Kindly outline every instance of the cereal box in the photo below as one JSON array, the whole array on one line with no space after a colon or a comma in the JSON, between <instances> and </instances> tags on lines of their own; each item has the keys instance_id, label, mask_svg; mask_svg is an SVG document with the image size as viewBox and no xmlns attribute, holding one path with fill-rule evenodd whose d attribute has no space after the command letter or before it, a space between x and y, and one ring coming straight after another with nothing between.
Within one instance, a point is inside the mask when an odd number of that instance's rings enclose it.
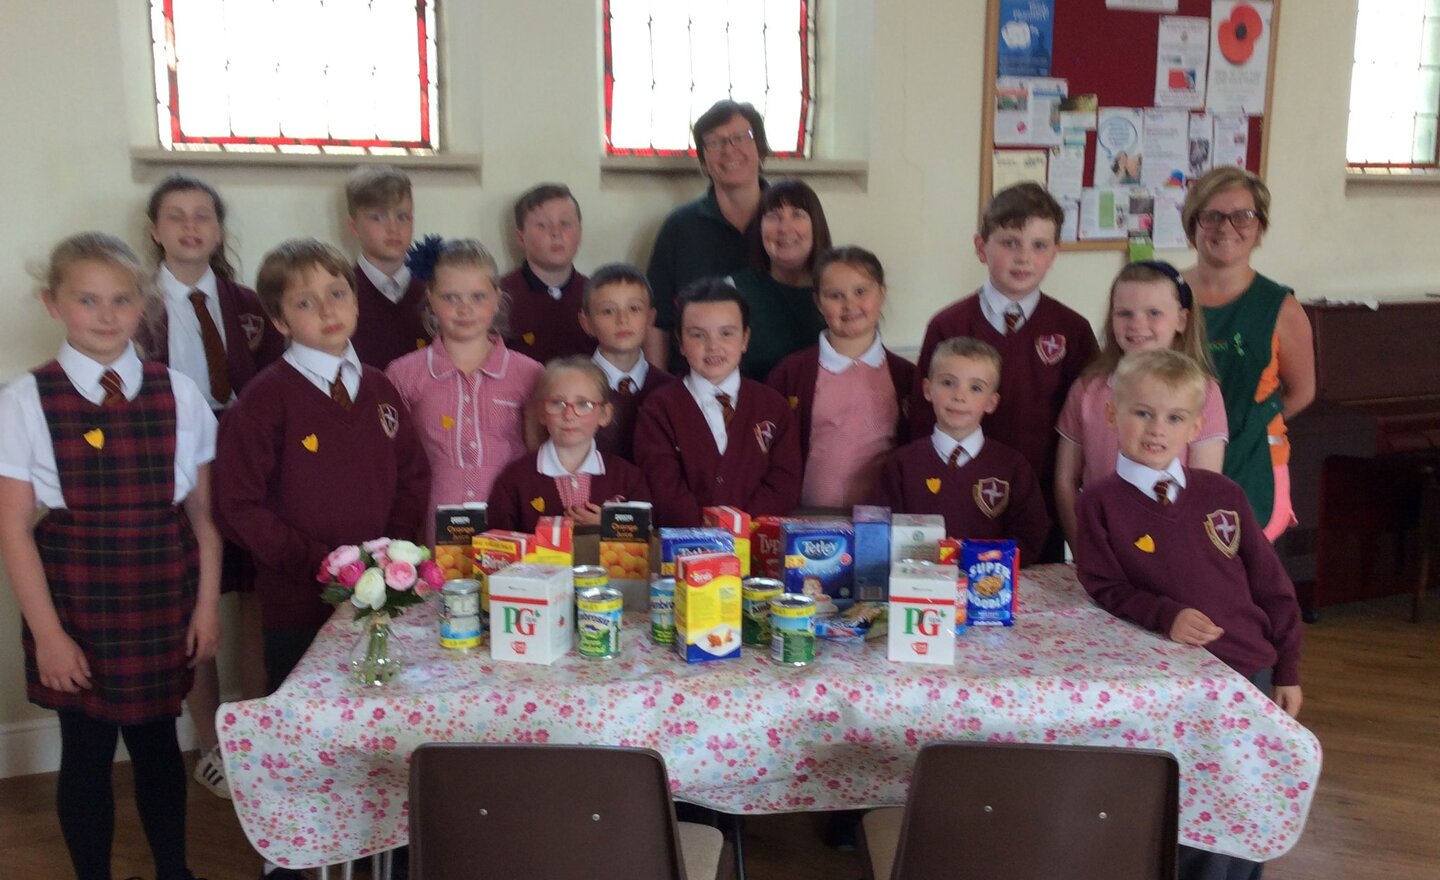
<instances>
[{"instance_id":1,"label":"cereal box","mask_svg":"<svg viewBox=\"0 0 1440 880\"><path fill-rule=\"evenodd\" d=\"M838 520L826 521L795 521L782 523L781 538L784 555L784 578L786 592L804 594L815 600L817 614L829 613L849 606L854 600L854 530L850 523Z\"/></svg>"},{"instance_id":2,"label":"cereal box","mask_svg":"<svg viewBox=\"0 0 1440 880\"><path fill-rule=\"evenodd\" d=\"M891 536L891 508L878 506L857 505L853 508L855 597L857 601L884 601L888 595L888 582L890 566Z\"/></svg>"},{"instance_id":3,"label":"cereal box","mask_svg":"<svg viewBox=\"0 0 1440 880\"><path fill-rule=\"evenodd\" d=\"M741 584L739 559L729 552L683 554L678 560L674 599L675 651L688 662L694 663L739 658L741 651Z\"/></svg>"},{"instance_id":4,"label":"cereal box","mask_svg":"<svg viewBox=\"0 0 1440 880\"><path fill-rule=\"evenodd\" d=\"M483 502L469 502L464 504L437 506L435 516L435 536L434 559L441 568L447 580L470 578L473 570L472 541L474 535L484 532L487 526L487 504Z\"/></svg>"},{"instance_id":5,"label":"cereal box","mask_svg":"<svg viewBox=\"0 0 1440 880\"><path fill-rule=\"evenodd\" d=\"M542 516L537 521L534 544L523 560L527 562L567 566L574 566L573 530L573 521L567 516Z\"/></svg>"},{"instance_id":6,"label":"cereal box","mask_svg":"<svg viewBox=\"0 0 1440 880\"><path fill-rule=\"evenodd\" d=\"M482 618L489 623L489 576L510 565L521 562L533 547L535 536L526 533L502 530L491 530L475 536L472 541L473 576L481 582L481 598Z\"/></svg>"},{"instance_id":7,"label":"cereal box","mask_svg":"<svg viewBox=\"0 0 1440 880\"><path fill-rule=\"evenodd\" d=\"M936 562L938 558L938 542L945 537L944 516L937 514L894 514L891 523L891 557L892 563L909 559Z\"/></svg>"},{"instance_id":8,"label":"cereal box","mask_svg":"<svg viewBox=\"0 0 1440 880\"><path fill-rule=\"evenodd\" d=\"M549 665L571 650L574 631L574 601L571 571L569 567L527 563L522 563L506 567L490 576L492 617L491 654L495 660Z\"/></svg>"},{"instance_id":9,"label":"cereal box","mask_svg":"<svg viewBox=\"0 0 1440 880\"><path fill-rule=\"evenodd\" d=\"M681 556L705 552L721 552L731 554L735 552L734 537L728 530L716 528L695 528L661 528L659 532L661 555L660 571L662 576L678 578L677 561Z\"/></svg>"},{"instance_id":10,"label":"cereal box","mask_svg":"<svg viewBox=\"0 0 1440 880\"><path fill-rule=\"evenodd\" d=\"M1012 626L1018 587L1019 552L1015 540L963 540L961 550L961 566L967 584L968 622L970 626Z\"/></svg>"},{"instance_id":11,"label":"cereal box","mask_svg":"<svg viewBox=\"0 0 1440 880\"><path fill-rule=\"evenodd\" d=\"M752 569L751 548L751 538L752 521L749 514L733 506L713 506L702 509L702 521L704 526L724 529L734 536L734 553L741 560L742 577L750 577Z\"/></svg>"},{"instance_id":12,"label":"cereal box","mask_svg":"<svg viewBox=\"0 0 1440 880\"><path fill-rule=\"evenodd\" d=\"M888 658L895 662L953 665L955 656L955 618L958 610L957 579L960 571L954 566L898 561L891 569L888 611Z\"/></svg>"},{"instance_id":13,"label":"cereal box","mask_svg":"<svg viewBox=\"0 0 1440 880\"><path fill-rule=\"evenodd\" d=\"M625 609L643 611L648 607L649 565L649 541L652 519L652 505L648 502L607 502L602 505L599 536L599 563L608 573L611 585L620 590L625 598Z\"/></svg>"}]
</instances>

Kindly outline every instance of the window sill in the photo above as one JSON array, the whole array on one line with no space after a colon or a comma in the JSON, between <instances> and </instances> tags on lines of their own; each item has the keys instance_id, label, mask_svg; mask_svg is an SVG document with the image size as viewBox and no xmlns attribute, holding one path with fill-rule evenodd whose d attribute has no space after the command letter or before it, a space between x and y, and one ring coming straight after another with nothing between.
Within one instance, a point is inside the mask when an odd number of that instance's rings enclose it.
<instances>
[{"instance_id":1,"label":"window sill","mask_svg":"<svg viewBox=\"0 0 1440 880\"><path fill-rule=\"evenodd\" d=\"M868 161L859 160L772 158L763 163L766 177L821 177L850 179L863 187L868 176ZM609 156L601 155L599 168L604 173L702 176L702 172L696 159L686 156Z\"/></svg>"},{"instance_id":2,"label":"window sill","mask_svg":"<svg viewBox=\"0 0 1440 880\"><path fill-rule=\"evenodd\" d=\"M447 153L431 155L396 155L270 152L251 152L220 150L172 150L136 147L131 149L131 160L136 167L163 169L178 167L241 168L351 169L364 164L384 162L409 171L432 171L470 174L478 181L482 172L480 154Z\"/></svg>"},{"instance_id":3,"label":"window sill","mask_svg":"<svg viewBox=\"0 0 1440 880\"><path fill-rule=\"evenodd\" d=\"M1345 181L1348 186L1372 186L1377 185L1400 186L1423 186L1440 185L1440 169L1405 169L1373 168L1367 169L1347 168Z\"/></svg>"}]
</instances>

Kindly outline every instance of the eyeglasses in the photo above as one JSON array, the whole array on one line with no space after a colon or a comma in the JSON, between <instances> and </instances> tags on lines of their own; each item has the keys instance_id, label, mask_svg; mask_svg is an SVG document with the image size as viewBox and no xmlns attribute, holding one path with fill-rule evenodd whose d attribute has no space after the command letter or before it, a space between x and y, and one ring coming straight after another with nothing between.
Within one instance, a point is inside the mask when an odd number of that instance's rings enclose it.
<instances>
[{"instance_id":1,"label":"eyeglasses","mask_svg":"<svg viewBox=\"0 0 1440 880\"><path fill-rule=\"evenodd\" d=\"M553 398L545 400L543 405L546 413L553 416L562 416L568 408L578 417L589 416L600 404L595 401L583 399L571 402L560 398Z\"/></svg>"},{"instance_id":2,"label":"eyeglasses","mask_svg":"<svg viewBox=\"0 0 1440 880\"><path fill-rule=\"evenodd\" d=\"M702 142L706 150L718 151L727 146L738 149L747 143L754 140L753 130L747 129L742 133L730 136L722 136L718 135L705 138Z\"/></svg>"},{"instance_id":3,"label":"eyeglasses","mask_svg":"<svg viewBox=\"0 0 1440 880\"><path fill-rule=\"evenodd\" d=\"M1198 224L1203 228L1212 230L1221 228L1227 220L1236 231L1248 230L1258 222L1259 214L1255 209L1240 209L1228 213L1212 210L1201 211L1196 215Z\"/></svg>"}]
</instances>

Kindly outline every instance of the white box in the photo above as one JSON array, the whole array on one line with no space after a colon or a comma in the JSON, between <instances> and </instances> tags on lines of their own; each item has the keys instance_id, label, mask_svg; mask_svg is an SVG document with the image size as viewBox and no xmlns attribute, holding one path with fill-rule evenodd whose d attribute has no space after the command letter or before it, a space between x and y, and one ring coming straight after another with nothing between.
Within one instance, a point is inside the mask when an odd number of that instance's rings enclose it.
<instances>
[{"instance_id":1,"label":"white box","mask_svg":"<svg viewBox=\"0 0 1440 880\"><path fill-rule=\"evenodd\" d=\"M955 657L958 567L951 565L908 563L893 564L891 571L888 616L888 657L891 661L943 665L953 665Z\"/></svg>"},{"instance_id":2,"label":"white box","mask_svg":"<svg viewBox=\"0 0 1440 880\"><path fill-rule=\"evenodd\" d=\"M536 563L520 563L511 565L490 576L491 657L496 660L548 665L571 650L574 630L574 603L573 572L570 567Z\"/></svg>"},{"instance_id":3,"label":"white box","mask_svg":"<svg viewBox=\"0 0 1440 880\"><path fill-rule=\"evenodd\" d=\"M910 559L938 562L938 541L946 537L944 517L939 514L893 514L891 521L891 564Z\"/></svg>"}]
</instances>

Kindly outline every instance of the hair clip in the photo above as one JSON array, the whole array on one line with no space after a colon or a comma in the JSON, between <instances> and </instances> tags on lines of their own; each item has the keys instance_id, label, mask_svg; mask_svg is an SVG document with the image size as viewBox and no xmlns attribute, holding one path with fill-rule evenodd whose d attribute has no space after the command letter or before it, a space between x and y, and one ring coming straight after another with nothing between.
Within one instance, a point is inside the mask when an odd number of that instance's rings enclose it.
<instances>
[{"instance_id":1,"label":"hair clip","mask_svg":"<svg viewBox=\"0 0 1440 880\"><path fill-rule=\"evenodd\" d=\"M406 252L405 264L413 277L428 284L433 277L436 263L445 245L445 239L441 236L432 234L426 236L420 241L413 243Z\"/></svg>"}]
</instances>

